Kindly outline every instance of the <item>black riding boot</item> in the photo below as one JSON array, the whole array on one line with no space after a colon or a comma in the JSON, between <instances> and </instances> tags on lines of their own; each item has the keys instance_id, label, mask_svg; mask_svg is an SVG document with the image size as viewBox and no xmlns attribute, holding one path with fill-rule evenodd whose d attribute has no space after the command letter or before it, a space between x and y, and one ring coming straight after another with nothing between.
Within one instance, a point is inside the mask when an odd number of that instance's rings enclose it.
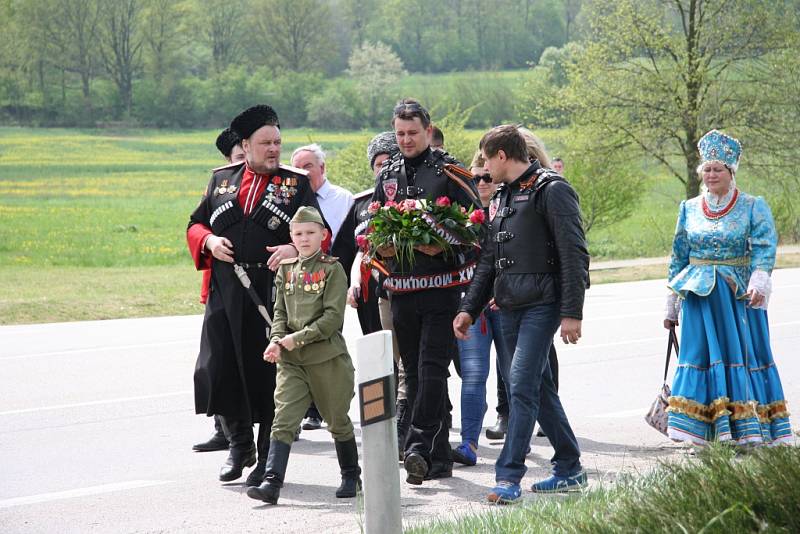
<instances>
[{"instance_id":1,"label":"black riding boot","mask_svg":"<svg viewBox=\"0 0 800 534\"><path fill-rule=\"evenodd\" d=\"M251 467L256 461L256 448L253 442L253 437L252 424L247 420L228 417L221 417L224 426L231 442L229 455L225 463L220 470L219 477L220 481L227 482L235 480L241 477L244 467Z\"/></svg>"},{"instance_id":2,"label":"black riding boot","mask_svg":"<svg viewBox=\"0 0 800 534\"><path fill-rule=\"evenodd\" d=\"M266 502L270 504L277 504L287 468L291 445L277 440L272 440L269 445L269 453L266 464L266 473L263 481L260 486L247 488L247 493L248 497Z\"/></svg>"},{"instance_id":3,"label":"black riding boot","mask_svg":"<svg viewBox=\"0 0 800 534\"><path fill-rule=\"evenodd\" d=\"M335 494L337 498L350 498L355 497L357 492L361 487L361 480L360 478L361 470L358 464L358 452L355 439L354 437L349 440L344 442L335 441L335 446L342 479L340 485Z\"/></svg>"},{"instance_id":4,"label":"black riding boot","mask_svg":"<svg viewBox=\"0 0 800 534\"><path fill-rule=\"evenodd\" d=\"M258 454L258 460L254 469L249 474L244 485L252 487L259 486L263 481L266 470L266 464L270 445L269 437L271 429L271 425L263 422L259 424L258 438L256 443Z\"/></svg>"},{"instance_id":5,"label":"black riding boot","mask_svg":"<svg viewBox=\"0 0 800 534\"><path fill-rule=\"evenodd\" d=\"M227 450L229 447L229 443L227 438L224 433L220 419L220 416L215 415L214 420L215 432L210 439L204 442L193 445L192 450L199 452L206 452L223 450Z\"/></svg>"}]
</instances>

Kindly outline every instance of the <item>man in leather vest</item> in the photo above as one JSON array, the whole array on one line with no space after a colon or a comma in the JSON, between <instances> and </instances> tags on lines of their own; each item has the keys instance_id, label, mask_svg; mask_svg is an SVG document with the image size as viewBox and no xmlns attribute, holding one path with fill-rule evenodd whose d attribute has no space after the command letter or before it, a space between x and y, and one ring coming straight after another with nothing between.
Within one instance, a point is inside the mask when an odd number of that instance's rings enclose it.
<instances>
[{"instance_id":1,"label":"man in leather vest","mask_svg":"<svg viewBox=\"0 0 800 534\"><path fill-rule=\"evenodd\" d=\"M466 338L467 330L492 295L500 309L500 335L496 341L504 344L511 361L501 362L501 372L509 390L511 407L507 437L495 467L497 484L487 496L490 502L507 503L517 501L521 495L520 482L526 471L525 458L536 419L556 451L552 459L553 476L532 486L534 492L568 491L586 486L586 475L581 466L578 444L561 404L548 362L548 352L559 325L564 343L576 343L580 337L584 295L588 282L589 257L586 246L577 194L563 178L529 160L524 137L513 124L493 128L481 140L480 147L493 181L500 184L489 206L490 231L488 244L483 248L476 273L453 324L456 337Z\"/></svg>"},{"instance_id":2,"label":"man in leather vest","mask_svg":"<svg viewBox=\"0 0 800 534\"><path fill-rule=\"evenodd\" d=\"M263 361L262 354L268 343L268 324L259 312L253 297L243 285L234 270L234 263L243 268L250 280L256 296L271 313L274 296L273 272L282 260L298 255L296 250L289 242L289 222L299 207L305 205L318 207L304 170L279 165L281 140L278 118L271 107L262 105L247 109L231 121L231 128L242 140L246 160L215 169L203 198L191 216L187 232L187 241L197 269L212 269L211 286L203 323L201 344L194 375L196 413L221 416L230 440L230 454L219 475L220 481L230 481L241 477L243 468L254 464L258 454L258 465L248 477L246 484L258 486L263 479L274 412L275 367ZM257 446L253 442L253 423L260 423Z\"/></svg>"},{"instance_id":3,"label":"man in leather vest","mask_svg":"<svg viewBox=\"0 0 800 534\"><path fill-rule=\"evenodd\" d=\"M445 421L446 384L449 365L455 352L455 345L450 324L457 311L460 300L461 286L469 282L474 267L465 256L468 250L455 250L456 254L443 254L440 248L430 245L416 245L413 263L388 259L390 274L383 285L390 293L394 325L405 372L408 399L413 411L405 441L404 461L408 483L418 485L424 480L452 476L452 458ZM429 113L415 100L405 99L395 107L392 123L400 151L385 163L377 179L373 200L381 203L411 199L425 199L432 202L443 195L463 207L481 209L473 182L449 177L444 166L458 163L443 151L430 149L431 123Z\"/></svg>"}]
</instances>

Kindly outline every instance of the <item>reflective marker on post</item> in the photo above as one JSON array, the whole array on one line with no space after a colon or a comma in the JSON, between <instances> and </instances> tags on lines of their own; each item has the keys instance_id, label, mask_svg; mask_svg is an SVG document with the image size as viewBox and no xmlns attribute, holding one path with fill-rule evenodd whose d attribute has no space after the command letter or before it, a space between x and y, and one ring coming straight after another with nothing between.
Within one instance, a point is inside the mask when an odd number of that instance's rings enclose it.
<instances>
[{"instance_id":1,"label":"reflective marker on post","mask_svg":"<svg viewBox=\"0 0 800 534\"><path fill-rule=\"evenodd\" d=\"M365 534L399 534L403 531L400 501L400 479L397 461L398 455L395 410L395 395L393 350L391 331L381 331L356 339L356 363L361 424L365 522Z\"/></svg>"}]
</instances>

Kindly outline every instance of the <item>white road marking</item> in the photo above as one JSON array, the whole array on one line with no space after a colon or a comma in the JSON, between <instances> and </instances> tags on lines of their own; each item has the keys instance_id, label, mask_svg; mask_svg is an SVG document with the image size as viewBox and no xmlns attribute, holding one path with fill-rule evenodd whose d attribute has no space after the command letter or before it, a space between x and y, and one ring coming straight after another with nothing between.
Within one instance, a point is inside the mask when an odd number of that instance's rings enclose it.
<instances>
[{"instance_id":1,"label":"white road marking","mask_svg":"<svg viewBox=\"0 0 800 534\"><path fill-rule=\"evenodd\" d=\"M132 481L108 484L75 489L58 492L54 492L0 500L0 509L65 499L103 494L118 491L162 485L170 483L173 481L159 480L134 480Z\"/></svg>"},{"instance_id":2,"label":"white road marking","mask_svg":"<svg viewBox=\"0 0 800 534\"><path fill-rule=\"evenodd\" d=\"M122 345L115 345L95 347L82 348L48 352L24 354L11 356L0 357L0 361L21 359L45 356L53 356L75 354L80 354L88 352L109 351L134 349L175 345L194 343L199 343L199 335L198 337L190 339L138 344Z\"/></svg>"},{"instance_id":3,"label":"white road marking","mask_svg":"<svg viewBox=\"0 0 800 534\"><path fill-rule=\"evenodd\" d=\"M47 406L32 408L12 410L0 412L0 416L29 413L44 411L56 410L73 408L135 401L185 395L193 393L190 389L182 391L142 396L126 397L111 399L107 399L77 403L56 405Z\"/></svg>"}]
</instances>

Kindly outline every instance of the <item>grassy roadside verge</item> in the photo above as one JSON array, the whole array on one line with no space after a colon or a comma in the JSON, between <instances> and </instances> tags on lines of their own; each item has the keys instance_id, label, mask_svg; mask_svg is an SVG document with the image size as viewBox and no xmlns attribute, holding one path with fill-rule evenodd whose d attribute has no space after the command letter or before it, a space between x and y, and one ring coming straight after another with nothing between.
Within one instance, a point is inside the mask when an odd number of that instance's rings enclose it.
<instances>
[{"instance_id":1,"label":"grassy roadside verge","mask_svg":"<svg viewBox=\"0 0 800 534\"><path fill-rule=\"evenodd\" d=\"M603 533L644 532L648 533L699 532L707 533L784 532L800 532L800 515L797 511L800 500L800 449L793 447L765 448L740 456L726 446L717 446L701 452L697 459L663 464L644 476L630 477L612 484L605 484L577 496L546 496L529 499L524 504L503 508L490 508L485 512L447 520L442 519L405 530L408 534L549 533L575 533L582 532Z\"/></svg>"},{"instance_id":2,"label":"grassy roadside verge","mask_svg":"<svg viewBox=\"0 0 800 534\"><path fill-rule=\"evenodd\" d=\"M198 303L201 277L190 265L171 265L140 267L0 267L0 324L20 324L192 314L201 314L204 308Z\"/></svg>"},{"instance_id":3,"label":"grassy roadside verge","mask_svg":"<svg viewBox=\"0 0 800 534\"><path fill-rule=\"evenodd\" d=\"M200 314L204 309L198 302L201 277L191 265L173 265L137 267L56 267L0 266L0 325L177 315ZM591 276L592 284L620 282L664 278L666 268L663 264L593 271ZM787 254L779 257L778 267L800 267L800 254Z\"/></svg>"}]
</instances>

